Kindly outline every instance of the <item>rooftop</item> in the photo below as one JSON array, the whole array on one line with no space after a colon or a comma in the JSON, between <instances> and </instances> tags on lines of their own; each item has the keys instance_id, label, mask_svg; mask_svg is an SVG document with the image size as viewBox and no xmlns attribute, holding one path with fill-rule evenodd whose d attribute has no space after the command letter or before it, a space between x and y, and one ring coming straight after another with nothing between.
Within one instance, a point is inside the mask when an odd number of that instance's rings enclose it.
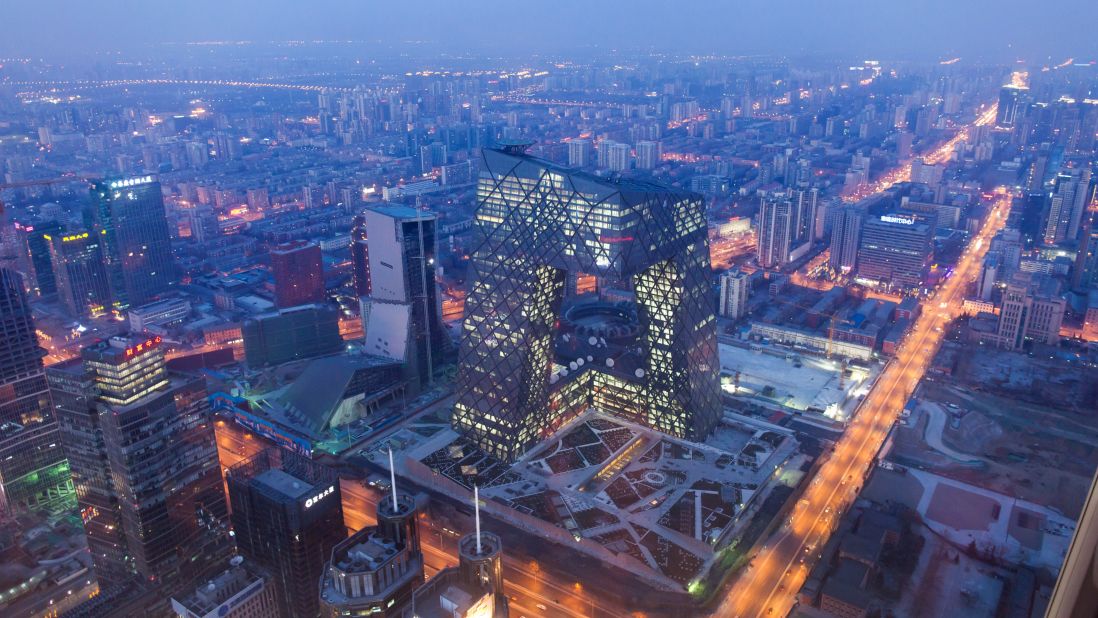
<instances>
[{"instance_id":1,"label":"rooftop","mask_svg":"<svg viewBox=\"0 0 1098 618\"><path fill-rule=\"evenodd\" d=\"M227 603L237 597L242 597L236 603L260 590L264 584L264 577L250 571L238 562L180 600L172 599L173 606L180 606L198 616L206 616L217 610L219 606Z\"/></svg>"},{"instance_id":2,"label":"rooftop","mask_svg":"<svg viewBox=\"0 0 1098 618\"><path fill-rule=\"evenodd\" d=\"M318 359L311 362L300 376L275 398L291 421L313 435L320 435L328 426L336 409L347 396L347 391L358 371L389 366L400 365L396 361L379 357L362 355L358 356L338 355Z\"/></svg>"},{"instance_id":3,"label":"rooftop","mask_svg":"<svg viewBox=\"0 0 1098 618\"><path fill-rule=\"evenodd\" d=\"M586 193L610 194L616 192L634 192L672 194L700 199L700 195L682 189L636 179L617 176L602 177L526 154L519 154L513 151L507 152L500 150L484 149L483 153L486 164L485 171L509 171L505 168L513 168L512 173L525 178L532 170L526 171L519 168L520 164L525 163L566 176L576 185L576 189Z\"/></svg>"},{"instance_id":4,"label":"rooftop","mask_svg":"<svg viewBox=\"0 0 1098 618\"><path fill-rule=\"evenodd\" d=\"M438 216L433 212L425 210L420 210L410 206L394 204L382 205L371 206L366 209L383 214L399 220L415 220L422 219L429 220L434 219Z\"/></svg>"},{"instance_id":5,"label":"rooftop","mask_svg":"<svg viewBox=\"0 0 1098 618\"><path fill-rule=\"evenodd\" d=\"M312 488L313 484L292 475L282 470L273 468L265 471L259 474L254 478L254 482L261 484L277 492L282 495L292 499L296 499L301 497L308 493Z\"/></svg>"}]
</instances>

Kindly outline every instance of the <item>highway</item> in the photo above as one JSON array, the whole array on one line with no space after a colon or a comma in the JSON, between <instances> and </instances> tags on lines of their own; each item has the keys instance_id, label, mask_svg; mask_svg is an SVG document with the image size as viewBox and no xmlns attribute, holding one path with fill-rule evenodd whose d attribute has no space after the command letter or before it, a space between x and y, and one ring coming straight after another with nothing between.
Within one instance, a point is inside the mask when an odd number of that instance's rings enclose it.
<instances>
[{"instance_id":1,"label":"highway","mask_svg":"<svg viewBox=\"0 0 1098 618\"><path fill-rule=\"evenodd\" d=\"M851 202L856 202L885 190L897 183L910 181L913 160L908 160L903 164L891 170L883 175L874 182L863 186L858 190L844 197L844 201ZM927 164L935 165L948 161L952 156L957 145L962 141L966 141L971 133L971 126L964 126L953 137L941 144L933 150L918 156ZM984 126L994 121L997 111L997 105L992 105L978 116L972 125L977 126Z\"/></svg>"},{"instance_id":2,"label":"highway","mask_svg":"<svg viewBox=\"0 0 1098 618\"><path fill-rule=\"evenodd\" d=\"M970 241L952 276L943 283L935 296L924 302L922 311L894 359L889 363L860 407L857 415L802 495L787 522L768 539L733 585L713 615L722 617L787 616L796 601L795 596L845 509L858 494L887 435L907 400L925 373L944 336L948 323L961 312L967 286L977 275L992 238L1005 224L1011 203L1011 194L999 188L991 210L980 230ZM995 117L993 107L976 121L985 125Z\"/></svg>"}]
</instances>

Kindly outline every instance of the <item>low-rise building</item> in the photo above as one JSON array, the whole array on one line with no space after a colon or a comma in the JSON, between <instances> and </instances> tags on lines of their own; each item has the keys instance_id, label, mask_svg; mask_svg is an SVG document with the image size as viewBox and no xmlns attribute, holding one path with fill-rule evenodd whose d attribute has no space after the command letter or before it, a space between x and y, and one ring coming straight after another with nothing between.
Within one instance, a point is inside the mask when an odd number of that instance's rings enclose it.
<instances>
[{"instance_id":1,"label":"low-rise building","mask_svg":"<svg viewBox=\"0 0 1098 618\"><path fill-rule=\"evenodd\" d=\"M178 298L157 301L138 307L128 309L127 314L131 331L137 333L146 332L153 328L173 326L182 323L191 314L191 305L189 301Z\"/></svg>"},{"instance_id":2,"label":"low-rise building","mask_svg":"<svg viewBox=\"0 0 1098 618\"><path fill-rule=\"evenodd\" d=\"M267 575L244 561L243 557L237 556L232 559L229 568L185 595L171 598L172 608L178 618L266 618L278 614L278 601L275 588L269 584Z\"/></svg>"}]
</instances>

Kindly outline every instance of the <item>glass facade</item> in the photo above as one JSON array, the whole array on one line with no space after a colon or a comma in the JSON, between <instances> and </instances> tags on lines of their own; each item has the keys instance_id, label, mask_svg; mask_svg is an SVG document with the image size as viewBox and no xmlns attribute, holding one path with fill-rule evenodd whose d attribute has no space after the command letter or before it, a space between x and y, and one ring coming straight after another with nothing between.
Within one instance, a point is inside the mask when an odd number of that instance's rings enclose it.
<instances>
[{"instance_id":1,"label":"glass facade","mask_svg":"<svg viewBox=\"0 0 1098 618\"><path fill-rule=\"evenodd\" d=\"M104 265L104 257L100 240L103 235L84 231L78 231L57 235L46 235L42 238L49 243L51 260L57 291L61 301L73 316L101 315L111 303L111 289L108 275Z\"/></svg>"},{"instance_id":2,"label":"glass facade","mask_svg":"<svg viewBox=\"0 0 1098 618\"><path fill-rule=\"evenodd\" d=\"M857 262L857 277L897 290L916 289L923 285L929 269L933 252L933 230L931 226L912 217L886 215L881 217L870 217L862 224Z\"/></svg>"},{"instance_id":3,"label":"glass facade","mask_svg":"<svg viewBox=\"0 0 1098 618\"><path fill-rule=\"evenodd\" d=\"M145 304L167 290L174 282L174 270L169 231L160 184L152 175L138 178L110 180L94 183L91 192L93 203L93 223L103 241L103 255L115 306L121 308Z\"/></svg>"},{"instance_id":4,"label":"glass facade","mask_svg":"<svg viewBox=\"0 0 1098 618\"><path fill-rule=\"evenodd\" d=\"M233 526L239 551L247 560L258 564L271 574L271 581L279 592L281 610L276 616L291 618L320 615L319 582L334 547L346 537L338 473L308 458L277 447L271 447L229 468L226 474Z\"/></svg>"},{"instance_id":5,"label":"glass facade","mask_svg":"<svg viewBox=\"0 0 1098 618\"><path fill-rule=\"evenodd\" d=\"M31 313L20 274L8 269L0 269L0 397L0 507L10 513L20 513L30 510L66 510L76 506L67 461L60 443L57 426L50 401L42 360L44 352L38 345Z\"/></svg>"},{"instance_id":6,"label":"glass facade","mask_svg":"<svg viewBox=\"0 0 1098 618\"><path fill-rule=\"evenodd\" d=\"M204 381L198 377L166 373L163 349L155 338L138 340L117 337L83 349L82 358L49 368L48 377L61 428L62 442L69 456L77 497L96 571L101 583L118 583L136 575L170 594L188 587L221 565L231 552L227 508Z\"/></svg>"},{"instance_id":7,"label":"glass facade","mask_svg":"<svg viewBox=\"0 0 1098 618\"><path fill-rule=\"evenodd\" d=\"M638 385L639 418L650 426L687 439L704 439L720 417L716 325L709 287L710 262L704 206L697 194L640 182L604 179L558 166L514 150L484 150L475 223L480 245L472 257L472 272L459 361L459 396L454 415L455 427L492 455L511 462L533 446L582 405L583 397L553 395L561 378L568 383L590 372L555 373L553 346L568 273L587 273L633 284L637 298L643 361L629 378Z\"/></svg>"},{"instance_id":8,"label":"glass facade","mask_svg":"<svg viewBox=\"0 0 1098 618\"><path fill-rule=\"evenodd\" d=\"M59 236L63 234L63 227L58 221L53 220L22 228L32 274L32 291L36 296L51 299L57 295L57 286L50 255L50 243L46 240L45 236Z\"/></svg>"},{"instance_id":9,"label":"glass facade","mask_svg":"<svg viewBox=\"0 0 1098 618\"><path fill-rule=\"evenodd\" d=\"M287 309L246 320L242 327L246 362L252 367L275 365L291 361L337 353L342 351L344 343L339 333L339 313L334 307L319 305L306 305Z\"/></svg>"}]
</instances>

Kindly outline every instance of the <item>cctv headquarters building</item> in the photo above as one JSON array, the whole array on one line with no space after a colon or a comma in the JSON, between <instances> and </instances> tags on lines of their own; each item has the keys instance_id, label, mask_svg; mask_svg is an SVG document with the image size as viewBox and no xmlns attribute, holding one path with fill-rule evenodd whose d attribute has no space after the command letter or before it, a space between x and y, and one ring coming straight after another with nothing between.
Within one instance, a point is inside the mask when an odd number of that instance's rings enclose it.
<instances>
[{"instance_id":1,"label":"cctv headquarters building","mask_svg":"<svg viewBox=\"0 0 1098 618\"><path fill-rule=\"evenodd\" d=\"M478 244L473 256L459 360L458 393L453 418L454 428L487 454L513 462L574 416L593 407L677 437L701 441L710 434L720 417L717 339L705 210L701 196L690 192L617 177L603 178L526 155L524 144L483 150L476 217ZM635 303L636 339L610 357L604 339L594 336L570 341L571 363L560 359L561 306L572 293L578 275L626 289Z\"/></svg>"}]
</instances>

